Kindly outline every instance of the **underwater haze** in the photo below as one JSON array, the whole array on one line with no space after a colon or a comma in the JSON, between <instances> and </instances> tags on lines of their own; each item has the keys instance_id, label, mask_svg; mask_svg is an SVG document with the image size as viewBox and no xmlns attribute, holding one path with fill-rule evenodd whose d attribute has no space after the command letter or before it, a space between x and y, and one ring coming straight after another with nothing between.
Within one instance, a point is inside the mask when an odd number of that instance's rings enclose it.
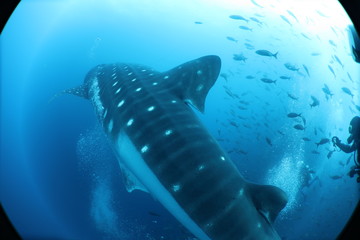
<instances>
[{"instance_id":1,"label":"underwater haze","mask_svg":"<svg viewBox=\"0 0 360 240\"><path fill-rule=\"evenodd\" d=\"M347 222L360 198L360 189L355 177L350 179L348 173L354 164L354 153L346 154L333 146L331 140L334 135L347 142L349 121L360 112L360 65L353 60L348 37L348 26L353 24L337 0L298 1L294 0L136 0L46 1L26 0L20 2L1 34L1 144L0 195L2 205L20 235L25 239L107 239L190 240L197 239L184 227L150 194L139 191L127 192L123 182L123 177L113 151L89 101L72 95L54 96L62 91L82 84L86 73L96 65L123 62L149 66L159 71L166 71L185 62L207 55L218 55L222 62L220 75L207 97L204 114L194 111L206 128L228 154L244 178L249 182L274 185L284 190L288 197L288 202L275 221L274 227L283 240L335 239Z\"/></svg>"}]
</instances>

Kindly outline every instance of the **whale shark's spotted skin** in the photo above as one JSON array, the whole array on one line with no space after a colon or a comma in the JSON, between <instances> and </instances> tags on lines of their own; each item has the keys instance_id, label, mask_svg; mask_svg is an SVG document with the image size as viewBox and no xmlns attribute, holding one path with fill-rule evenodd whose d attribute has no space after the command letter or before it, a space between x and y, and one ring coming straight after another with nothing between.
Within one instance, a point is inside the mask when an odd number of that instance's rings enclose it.
<instances>
[{"instance_id":1,"label":"whale shark's spotted skin","mask_svg":"<svg viewBox=\"0 0 360 240\"><path fill-rule=\"evenodd\" d=\"M126 176L135 177L141 189L148 191L156 198L187 228L200 239L224 240L241 239L280 239L271 225L277 214L287 203L282 191L272 186L263 186L247 183L239 173L229 158L200 122L188 104L203 112L206 95L217 79L220 69L220 59L216 56L207 56L186 63L166 72L158 72L145 66L130 64L103 64L92 69L85 78L85 83L81 87L67 91L87 98L92 101L99 119L111 142L122 167L129 170Z\"/></svg>"}]
</instances>

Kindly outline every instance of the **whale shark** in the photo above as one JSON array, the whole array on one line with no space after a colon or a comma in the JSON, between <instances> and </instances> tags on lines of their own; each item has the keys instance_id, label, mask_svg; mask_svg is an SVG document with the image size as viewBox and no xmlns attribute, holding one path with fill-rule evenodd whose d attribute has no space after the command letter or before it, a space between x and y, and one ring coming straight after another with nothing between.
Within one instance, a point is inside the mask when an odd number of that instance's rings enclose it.
<instances>
[{"instance_id":1,"label":"whale shark","mask_svg":"<svg viewBox=\"0 0 360 240\"><path fill-rule=\"evenodd\" d=\"M287 196L281 189L270 185L260 185L246 181L242 176L227 154L203 125L194 111L204 113L206 96L218 78L221 66L220 58L212 54L182 64L165 72L160 72L144 65L123 63L97 65L88 72L82 85L61 92L77 95L90 100L119 163L125 180L126 189L130 192L137 189L150 193L158 201L186 228L199 240L232 240L249 239L254 240L281 239L272 224L287 202Z\"/></svg>"}]
</instances>

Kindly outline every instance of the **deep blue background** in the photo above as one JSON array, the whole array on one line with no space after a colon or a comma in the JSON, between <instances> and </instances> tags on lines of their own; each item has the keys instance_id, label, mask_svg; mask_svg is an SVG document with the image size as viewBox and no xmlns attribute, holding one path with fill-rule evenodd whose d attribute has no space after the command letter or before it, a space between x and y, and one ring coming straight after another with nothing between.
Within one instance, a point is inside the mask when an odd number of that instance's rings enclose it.
<instances>
[{"instance_id":1,"label":"deep blue background","mask_svg":"<svg viewBox=\"0 0 360 240\"><path fill-rule=\"evenodd\" d=\"M162 72L184 62L208 54L220 55L223 63L222 71L228 78L220 77L208 96L205 115L198 115L209 130L229 153L241 172L247 180L259 183L277 185L288 193L290 200L275 224L279 234L287 239L333 239L344 226L360 196L358 184L346 175L353 162L345 163L350 156L336 151L329 160L326 156L332 145L317 146L313 143L337 134L345 142L349 121L355 114L359 115L359 67L351 59L344 22L349 21L339 5L334 12L331 5L306 6L307 12L279 1L257 1L263 8L254 5L251 1L222 3L202 1L144 1L47 2L41 1L23 1L10 19L1 37L2 68L1 73L1 173L0 178L1 202L21 235L26 238L105 239L186 239L191 236L162 206L149 195L141 192L127 193L123 185L120 170L94 114L91 104L84 99L67 95L49 101L58 92L81 84L87 71L99 63L132 62L151 66ZM309 188L303 188L304 182L302 168L307 164L314 169L322 184L315 183ZM290 119L285 115L290 112L302 113L307 122L305 131L297 131L292 125L303 123L301 119ZM274 53L278 51L278 59L261 56L254 52L258 49L267 49ZM238 21L228 17L237 13L248 19L255 17L263 23ZM325 82L335 95L327 101L321 89ZM287 61L300 68L299 72L288 71L284 66ZM320 100L320 107L310 108L311 94ZM244 62L234 61L232 55L241 53L248 59ZM267 84L260 81L264 77L278 80L276 84ZM342 91L341 87L349 87L355 96L351 98ZM287 96L288 91L300 98L294 102ZM231 97L226 92L224 86L240 97ZM240 30L239 25L249 26L253 31ZM343 69L332 55L338 56L344 65ZM298 17L297 21L285 10L290 10ZM336 78L328 69L329 64L335 70ZM254 49L245 48L244 42L252 44ZM279 79L281 75L291 76L290 80ZM291 25L281 19L280 15L286 16ZM229 41L226 36L234 37L238 42ZM311 138L311 142L302 141L303 136ZM267 145L266 138L272 139L272 146ZM310 70L310 76L305 72L303 64ZM330 176L343 176L334 181ZM318 150L321 154L312 154L312 150ZM248 154L235 153L240 149ZM155 217L149 211L161 215ZM329 44L331 39L337 46ZM321 55L312 56L315 51ZM237 128L230 122L237 122ZM247 79L250 74L255 79Z\"/></svg>"}]
</instances>

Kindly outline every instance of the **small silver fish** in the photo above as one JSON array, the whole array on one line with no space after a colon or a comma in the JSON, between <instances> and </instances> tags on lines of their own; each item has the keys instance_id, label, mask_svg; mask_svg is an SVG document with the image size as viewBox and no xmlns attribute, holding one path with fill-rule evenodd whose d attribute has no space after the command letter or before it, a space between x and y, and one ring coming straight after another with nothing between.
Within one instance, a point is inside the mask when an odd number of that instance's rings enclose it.
<instances>
[{"instance_id":1,"label":"small silver fish","mask_svg":"<svg viewBox=\"0 0 360 240\"><path fill-rule=\"evenodd\" d=\"M290 23L290 22L285 16L281 15L280 16L281 18L291 26L293 25Z\"/></svg>"},{"instance_id":2,"label":"small silver fish","mask_svg":"<svg viewBox=\"0 0 360 240\"><path fill-rule=\"evenodd\" d=\"M308 76L310 77L310 74L308 69L306 65L303 64L303 68L304 68Z\"/></svg>"},{"instance_id":3,"label":"small silver fish","mask_svg":"<svg viewBox=\"0 0 360 240\"><path fill-rule=\"evenodd\" d=\"M293 71L297 71L300 69L298 68L294 65L293 65L290 63L285 63L284 66L289 70Z\"/></svg>"},{"instance_id":4,"label":"small silver fish","mask_svg":"<svg viewBox=\"0 0 360 240\"><path fill-rule=\"evenodd\" d=\"M329 64L328 66L329 70L331 71L335 78L336 78L336 75L333 69Z\"/></svg>"},{"instance_id":5,"label":"small silver fish","mask_svg":"<svg viewBox=\"0 0 360 240\"><path fill-rule=\"evenodd\" d=\"M260 80L265 83L272 83L276 84L276 81L278 80L274 80L267 78L261 78Z\"/></svg>"},{"instance_id":6,"label":"small silver fish","mask_svg":"<svg viewBox=\"0 0 360 240\"><path fill-rule=\"evenodd\" d=\"M245 155L247 155L247 152L243 150L240 149L235 152Z\"/></svg>"},{"instance_id":7,"label":"small silver fish","mask_svg":"<svg viewBox=\"0 0 360 240\"><path fill-rule=\"evenodd\" d=\"M349 88L345 87L343 87L342 90L343 92L349 95L353 98L353 96L354 96Z\"/></svg>"},{"instance_id":8,"label":"small silver fish","mask_svg":"<svg viewBox=\"0 0 360 240\"><path fill-rule=\"evenodd\" d=\"M277 59L277 56L278 52L277 52L274 54L267 50L258 50L254 53L258 53L256 54L263 56L273 57Z\"/></svg>"},{"instance_id":9,"label":"small silver fish","mask_svg":"<svg viewBox=\"0 0 360 240\"><path fill-rule=\"evenodd\" d=\"M298 130L305 130L305 127L304 126L300 124L296 124L295 126L294 124L294 128Z\"/></svg>"},{"instance_id":10,"label":"small silver fish","mask_svg":"<svg viewBox=\"0 0 360 240\"><path fill-rule=\"evenodd\" d=\"M262 24L262 22L258 20L258 19L254 17L250 17L250 21L251 20L259 24Z\"/></svg>"},{"instance_id":11,"label":"small silver fish","mask_svg":"<svg viewBox=\"0 0 360 240\"><path fill-rule=\"evenodd\" d=\"M247 22L250 21L245 18L239 15L230 15L229 18L236 20L242 20Z\"/></svg>"},{"instance_id":12,"label":"small silver fish","mask_svg":"<svg viewBox=\"0 0 360 240\"><path fill-rule=\"evenodd\" d=\"M331 97L334 95L330 90L328 86L325 84L324 83L324 87L322 89L325 94L330 96Z\"/></svg>"},{"instance_id":13,"label":"small silver fish","mask_svg":"<svg viewBox=\"0 0 360 240\"><path fill-rule=\"evenodd\" d=\"M344 66L340 59L336 56L338 55L333 55L333 56L338 63L339 63L342 68L344 68Z\"/></svg>"},{"instance_id":14,"label":"small silver fish","mask_svg":"<svg viewBox=\"0 0 360 240\"><path fill-rule=\"evenodd\" d=\"M239 54L233 54L233 59L236 61L243 61L244 62L248 59L241 53Z\"/></svg>"},{"instance_id":15,"label":"small silver fish","mask_svg":"<svg viewBox=\"0 0 360 240\"><path fill-rule=\"evenodd\" d=\"M329 177L332 179L335 180L341 179L343 177L338 175L334 175Z\"/></svg>"},{"instance_id":16,"label":"small silver fish","mask_svg":"<svg viewBox=\"0 0 360 240\"><path fill-rule=\"evenodd\" d=\"M301 112L300 114L294 113L293 112L286 115L290 118L302 117L301 116Z\"/></svg>"},{"instance_id":17,"label":"small silver fish","mask_svg":"<svg viewBox=\"0 0 360 240\"><path fill-rule=\"evenodd\" d=\"M254 46L252 44L248 43L244 43L244 45L245 45L247 49L252 50L254 49Z\"/></svg>"},{"instance_id":18,"label":"small silver fish","mask_svg":"<svg viewBox=\"0 0 360 240\"><path fill-rule=\"evenodd\" d=\"M295 15L289 10L286 11L290 14L288 15L290 15L298 22L299 22Z\"/></svg>"},{"instance_id":19,"label":"small silver fish","mask_svg":"<svg viewBox=\"0 0 360 240\"><path fill-rule=\"evenodd\" d=\"M252 31L252 29L246 26L239 26L240 29L245 30Z\"/></svg>"},{"instance_id":20,"label":"small silver fish","mask_svg":"<svg viewBox=\"0 0 360 240\"><path fill-rule=\"evenodd\" d=\"M267 136L265 139L268 144L268 145L273 146L271 141Z\"/></svg>"},{"instance_id":21,"label":"small silver fish","mask_svg":"<svg viewBox=\"0 0 360 240\"><path fill-rule=\"evenodd\" d=\"M311 40L311 38L309 38L306 34L302 33L300 34L305 38L309 40Z\"/></svg>"},{"instance_id":22,"label":"small silver fish","mask_svg":"<svg viewBox=\"0 0 360 240\"><path fill-rule=\"evenodd\" d=\"M229 75L226 73L222 73L221 72L220 77L224 78L227 83L228 79Z\"/></svg>"},{"instance_id":23,"label":"small silver fish","mask_svg":"<svg viewBox=\"0 0 360 240\"><path fill-rule=\"evenodd\" d=\"M290 93L287 93L288 97L294 100L298 100L298 97L295 96Z\"/></svg>"},{"instance_id":24,"label":"small silver fish","mask_svg":"<svg viewBox=\"0 0 360 240\"><path fill-rule=\"evenodd\" d=\"M316 97L312 96L311 97L313 101L314 102L309 105L312 107L314 107L319 105L321 103L319 101Z\"/></svg>"},{"instance_id":25,"label":"small silver fish","mask_svg":"<svg viewBox=\"0 0 360 240\"><path fill-rule=\"evenodd\" d=\"M320 145L327 144L325 143L330 143L330 139L326 138L322 138L318 143L314 143L318 146L317 147Z\"/></svg>"},{"instance_id":26,"label":"small silver fish","mask_svg":"<svg viewBox=\"0 0 360 240\"><path fill-rule=\"evenodd\" d=\"M229 36L225 37L230 41L236 42L237 44L238 40L232 37Z\"/></svg>"},{"instance_id":27,"label":"small silver fish","mask_svg":"<svg viewBox=\"0 0 360 240\"><path fill-rule=\"evenodd\" d=\"M329 40L329 42L332 46L337 47L337 46L333 40Z\"/></svg>"}]
</instances>

